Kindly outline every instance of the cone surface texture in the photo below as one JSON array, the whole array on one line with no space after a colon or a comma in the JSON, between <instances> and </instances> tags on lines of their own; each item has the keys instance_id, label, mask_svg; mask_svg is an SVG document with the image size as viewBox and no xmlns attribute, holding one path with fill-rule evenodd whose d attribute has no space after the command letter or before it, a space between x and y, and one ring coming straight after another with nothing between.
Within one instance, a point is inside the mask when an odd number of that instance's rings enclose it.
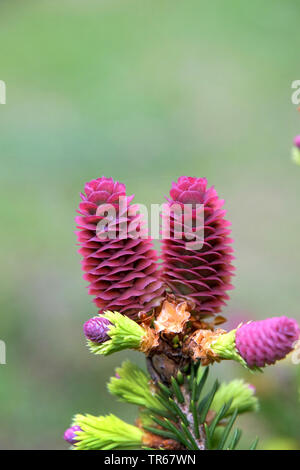
<instances>
[{"instance_id":1,"label":"cone surface texture","mask_svg":"<svg viewBox=\"0 0 300 470\"><path fill-rule=\"evenodd\" d=\"M255 366L260 367L273 364L278 360L283 359L293 348L294 343L299 339L299 328L297 322L293 319L283 316L281 317L275 317L260 321L255 321L241 326L236 332L236 347L240 355L246 362L249 367Z\"/></svg>"},{"instance_id":2,"label":"cone surface texture","mask_svg":"<svg viewBox=\"0 0 300 470\"><path fill-rule=\"evenodd\" d=\"M76 425L74 425L66 430L64 434L64 440L72 445L73 445L77 442L78 438L76 432L78 431L82 431L80 427Z\"/></svg>"},{"instance_id":3,"label":"cone surface texture","mask_svg":"<svg viewBox=\"0 0 300 470\"><path fill-rule=\"evenodd\" d=\"M163 238L162 247L163 269L163 279L173 293L180 296L187 296L195 302L195 311L199 316L210 315L220 312L228 297L227 291L232 288L231 279L234 269L232 265L233 260L229 226L230 224L225 218L225 212L222 208L224 201L219 199L214 187L208 188L206 178L179 177L177 182L172 184L169 198L163 213ZM164 226L168 227L168 217L170 221L170 233L166 233ZM185 218L180 216L180 208L185 211Z\"/></svg>"},{"instance_id":4,"label":"cone surface texture","mask_svg":"<svg viewBox=\"0 0 300 470\"><path fill-rule=\"evenodd\" d=\"M126 190L125 185L111 179L102 177L86 183L84 192L81 196L82 201L79 206L79 215L76 219L78 229L77 236L81 247L79 251L83 257L82 267L85 272L84 277L89 283L89 294L93 295L100 314L106 310L117 311L134 319L139 311L148 311L154 306L159 305L161 296L164 290L162 282L158 276L157 263L157 256L151 241L145 233L143 218L137 211L139 206L130 204L134 196L126 196Z\"/></svg>"},{"instance_id":5,"label":"cone surface texture","mask_svg":"<svg viewBox=\"0 0 300 470\"><path fill-rule=\"evenodd\" d=\"M83 328L86 338L93 342L98 343L102 343L110 339L109 338L108 331L111 324L108 319L101 317L94 317L85 322Z\"/></svg>"}]
</instances>

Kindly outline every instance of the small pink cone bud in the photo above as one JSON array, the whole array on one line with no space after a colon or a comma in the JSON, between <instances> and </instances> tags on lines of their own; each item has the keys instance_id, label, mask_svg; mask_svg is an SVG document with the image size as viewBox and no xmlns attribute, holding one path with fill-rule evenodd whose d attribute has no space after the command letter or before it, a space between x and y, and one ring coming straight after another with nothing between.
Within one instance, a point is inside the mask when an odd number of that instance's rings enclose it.
<instances>
[{"instance_id":1,"label":"small pink cone bud","mask_svg":"<svg viewBox=\"0 0 300 470\"><path fill-rule=\"evenodd\" d=\"M101 316L92 318L85 322L83 328L86 338L95 343L99 343L99 344L103 343L109 339L108 333L109 327L111 324L109 320Z\"/></svg>"},{"instance_id":2,"label":"small pink cone bud","mask_svg":"<svg viewBox=\"0 0 300 470\"><path fill-rule=\"evenodd\" d=\"M283 316L281 317L275 317L260 321L255 321L241 326L236 332L236 347L240 355L246 362L249 367L257 366L258 367L263 367L266 365L274 364L277 360L283 359L293 348L294 342L298 340L300 332L297 322L293 319Z\"/></svg>"},{"instance_id":3,"label":"small pink cone bud","mask_svg":"<svg viewBox=\"0 0 300 470\"><path fill-rule=\"evenodd\" d=\"M73 445L78 441L78 438L76 434L77 431L81 431L83 430L79 427L81 426L72 426L65 431L64 436L64 440Z\"/></svg>"},{"instance_id":4,"label":"small pink cone bud","mask_svg":"<svg viewBox=\"0 0 300 470\"><path fill-rule=\"evenodd\" d=\"M294 139L293 144L294 142L294 146L300 149L300 135L297 135Z\"/></svg>"}]
</instances>

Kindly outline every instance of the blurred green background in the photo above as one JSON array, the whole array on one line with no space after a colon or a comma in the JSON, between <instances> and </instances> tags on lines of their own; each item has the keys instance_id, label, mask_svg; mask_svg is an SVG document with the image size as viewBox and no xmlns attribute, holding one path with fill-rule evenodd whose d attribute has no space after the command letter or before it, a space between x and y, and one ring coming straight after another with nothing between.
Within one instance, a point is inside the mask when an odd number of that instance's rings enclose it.
<instances>
[{"instance_id":1,"label":"blurred green background","mask_svg":"<svg viewBox=\"0 0 300 470\"><path fill-rule=\"evenodd\" d=\"M75 412L103 413L112 411L129 420L134 421L134 407L119 404L107 394L105 382L122 359L129 356L142 363L142 356L124 353L108 358L93 357L86 349L81 323L97 312L83 281L76 245L74 217L80 191L86 181L105 174L127 183L128 192L135 193L137 202L161 203L173 180L181 175L206 176L225 199L235 241L237 274L231 300L226 309L228 316L256 318L285 314L299 319L299 297L300 169L290 162L291 139L299 132L300 116L291 101L291 82L299 78L299 25L300 5L297 0L254 0L250 2L231 0L151 0L48 0L30 1L2 0L0 4L0 77L7 85L7 104L0 106L0 156L1 260L0 298L1 304L0 337L7 344L7 365L0 366L0 448L66 448L61 435ZM213 371L224 377L243 376L256 384L262 398L262 412L256 417L243 417L240 422L248 442L257 435L261 436L261 447L300 448L299 405L297 401L297 368L288 358L282 365L269 369L263 377L248 376L240 367L220 365Z\"/></svg>"}]
</instances>

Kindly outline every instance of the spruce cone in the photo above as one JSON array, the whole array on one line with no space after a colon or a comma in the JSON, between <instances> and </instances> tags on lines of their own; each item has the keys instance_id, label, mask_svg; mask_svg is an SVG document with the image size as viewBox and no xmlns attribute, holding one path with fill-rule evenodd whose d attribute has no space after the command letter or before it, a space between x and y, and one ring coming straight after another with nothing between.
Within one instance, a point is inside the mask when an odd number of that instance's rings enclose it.
<instances>
[{"instance_id":1,"label":"spruce cone","mask_svg":"<svg viewBox=\"0 0 300 470\"><path fill-rule=\"evenodd\" d=\"M283 316L281 317L275 317L260 321L256 321L245 324L238 328L236 332L236 347L240 355L246 362L249 367L255 366L260 367L267 365L273 364L278 360L283 359L293 348L293 344L299 339L299 328L297 322L293 319Z\"/></svg>"},{"instance_id":2,"label":"spruce cone","mask_svg":"<svg viewBox=\"0 0 300 470\"><path fill-rule=\"evenodd\" d=\"M157 263L157 257L150 238L141 238L141 236L146 237L142 216L136 213L138 206L130 204L134 196L126 196L126 186L109 178L102 177L91 181L85 185L85 194L81 194L82 201L79 206L79 214L76 218L76 222L79 229L77 233L79 243L81 247L79 251L83 255L82 267L85 272L84 279L90 283L89 293L95 297L94 301L101 313L106 310L117 311L133 318L142 310L147 312L153 307L159 305L161 296L164 290L162 283L158 278ZM115 216L108 219L106 209L110 210L111 204L115 210ZM128 229L124 231L124 223L128 225ZM100 223L105 222L107 225L97 226ZM111 238L104 238L108 234ZM120 204L119 197L123 198ZM138 231L140 236L135 236Z\"/></svg>"},{"instance_id":3,"label":"spruce cone","mask_svg":"<svg viewBox=\"0 0 300 470\"><path fill-rule=\"evenodd\" d=\"M162 278L175 295L189 297L196 303L195 312L200 316L209 316L219 312L228 298L226 291L232 288L230 281L233 273L232 256L233 249L229 246L232 241L229 237L230 231L228 227L230 223L224 219L225 211L221 209L224 201L219 199L214 187L207 189L207 178L195 178L182 176L173 184L170 193L171 198L167 199L168 203L163 212L163 221L168 227L168 220L170 216L170 238L163 227L162 249L163 267ZM176 207L187 208L187 220L178 215ZM203 208L196 207L200 204L204 204ZM203 216L204 226L200 224ZM204 235L204 244L200 242ZM182 239L177 238L181 233Z\"/></svg>"},{"instance_id":4,"label":"spruce cone","mask_svg":"<svg viewBox=\"0 0 300 470\"><path fill-rule=\"evenodd\" d=\"M64 438L69 444L73 445L78 441L77 432L81 432L82 430L79 426L75 425L66 430L64 434Z\"/></svg>"}]
</instances>

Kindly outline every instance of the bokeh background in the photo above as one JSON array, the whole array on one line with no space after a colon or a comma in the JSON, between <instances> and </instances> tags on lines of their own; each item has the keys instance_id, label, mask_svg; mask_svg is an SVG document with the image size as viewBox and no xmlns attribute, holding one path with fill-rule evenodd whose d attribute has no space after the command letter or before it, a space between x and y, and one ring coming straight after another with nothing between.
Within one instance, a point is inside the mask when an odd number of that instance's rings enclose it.
<instances>
[{"instance_id":1,"label":"bokeh background","mask_svg":"<svg viewBox=\"0 0 300 470\"><path fill-rule=\"evenodd\" d=\"M300 5L297 0L238 0L185 0L84 0L0 0L0 77L7 85L7 105L0 105L0 208L1 212L0 337L7 344L7 365L0 366L0 448L17 449L66 448L61 435L75 412L105 413L109 410L133 423L135 408L118 403L108 395L105 383L124 357L133 357L142 364L142 357L127 352L108 358L93 357L87 350L82 332L82 323L96 312L82 277L74 232L74 217L83 183L101 175L112 176L126 183L129 193L136 193L136 202L161 203L173 180L181 175L206 176L225 199L235 241L237 274L231 299L225 311L230 321L285 314L300 319L300 264L299 233L300 169L289 160L292 137L299 132L300 116L291 100L291 82L299 78L299 25ZM258 434L261 438L260 448L300 448L300 416L298 368L288 359L259 376L251 376L233 364L216 366L213 373L228 378L242 376L256 384L262 402L260 415L240 418L247 444Z\"/></svg>"}]
</instances>

